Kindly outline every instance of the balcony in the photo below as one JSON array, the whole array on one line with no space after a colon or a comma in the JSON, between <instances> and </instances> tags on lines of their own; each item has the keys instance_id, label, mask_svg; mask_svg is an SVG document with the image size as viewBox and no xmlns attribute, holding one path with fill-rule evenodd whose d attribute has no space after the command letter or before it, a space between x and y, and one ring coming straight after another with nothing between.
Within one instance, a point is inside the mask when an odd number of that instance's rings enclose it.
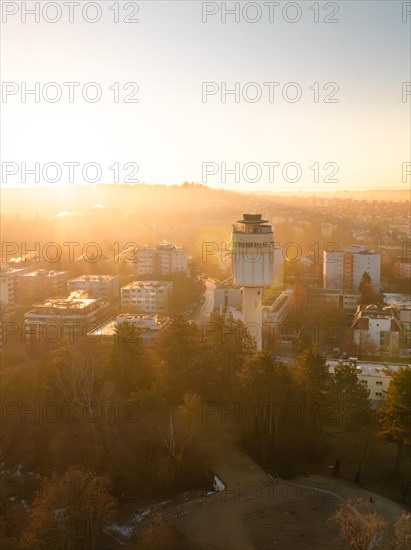
<instances>
[{"instance_id":1,"label":"balcony","mask_svg":"<svg viewBox=\"0 0 411 550\"><path fill-rule=\"evenodd\" d=\"M265 225L253 225L255 224L246 225L235 223L233 225L232 232L237 234L241 233L242 234L268 234L272 233L272 227Z\"/></svg>"}]
</instances>

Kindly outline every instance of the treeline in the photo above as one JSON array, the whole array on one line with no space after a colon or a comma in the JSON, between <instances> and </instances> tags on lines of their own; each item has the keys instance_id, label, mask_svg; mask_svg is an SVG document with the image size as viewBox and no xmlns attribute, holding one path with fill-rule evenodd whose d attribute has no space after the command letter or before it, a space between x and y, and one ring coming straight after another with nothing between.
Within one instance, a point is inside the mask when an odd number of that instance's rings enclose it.
<instances>
[{"instance_id":1,"label":"treeline","mask_svg":"<svg viewBox=\"0 0 411 550\"><path fill-rule=\"evenodd\" d=\"M59 547L55 538L68 535L62 525L81 528L87 549L96 547L96 533L117 503L138 502L195 487L203 487L207 480L207 464L203 463L198 444L213 436L218 424L241 438L243 444L266 468L274 470L281 476L291 476L322 463L332 452L335 457L334 474L339 475L347 433L380 433L398 445L397 469L406 499L411 478L406 469L410 449L411 370L404 368L394 375L386 403L378 413L378 425L370 406L368 392L350 366L339 366L332 376L323 357L310 345L290 367L275 360L267 350L256 354L253 340L241 322L233 321L228 325L219 317L202 326L176 315L151 349L145 347L137 330L129 324L120 325L115 338L108 342L49 345L34 354L23 357L8 347L4 349L1 394L3 406L3 466L6 482L2 484L3 536L12 537L31 548ZM54 489L68 480L79 479L77 485L84 486L84 495L67 504L68 492ZM13 484L22 472L30 472L32 490L23 495L13 493ZM360 456L354 480L360 482L364 464ZM90 511L89 523L81 524L84 508ZM52 540L41 547L46 531ZM107 504L102 512L98 505L100 501ZM28 345L27 354L36 351ZM68 543L60 548L73 548ZM86 487L95 487L89 494Z\"/></svg>"}]
</instances>

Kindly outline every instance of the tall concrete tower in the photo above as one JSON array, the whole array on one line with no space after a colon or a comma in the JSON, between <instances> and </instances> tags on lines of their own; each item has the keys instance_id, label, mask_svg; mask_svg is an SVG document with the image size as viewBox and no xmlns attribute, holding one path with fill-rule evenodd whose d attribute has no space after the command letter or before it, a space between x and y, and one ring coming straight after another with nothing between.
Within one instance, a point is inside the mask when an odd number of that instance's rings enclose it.
<instances>
[{"instance_id":1,"label":"tall concrete tower","mask_svg":"<svg viewBox=\"0 0 411 550\"><path fill-rule=\"evenodd\" d=\"M267 220L261 220L261 214L244 214L242 219L233 225L232 236L232 268L234 284L242 287L243 297L243 319L251 334L256 337L256 343L258 352L262 349L262 299L263 287L271 285L273 274L274 250L274 241L272 227L267 225Z\"/></svg>"}]
</instances>

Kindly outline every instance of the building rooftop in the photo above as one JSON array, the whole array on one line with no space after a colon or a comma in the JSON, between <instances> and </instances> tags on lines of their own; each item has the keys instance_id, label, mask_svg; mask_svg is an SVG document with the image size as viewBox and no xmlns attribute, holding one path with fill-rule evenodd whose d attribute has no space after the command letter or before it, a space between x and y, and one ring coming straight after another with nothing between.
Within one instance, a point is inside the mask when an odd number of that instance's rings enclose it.
<instances>
[{"instance_id":1,"label":"building rooftop","mask_svg":"<svg viewBox=\"0 0 411 550\"><path fill-rule=\"evenodd\" d=\"M84 274L69 280L68 283L75 282L106 282L119 277L116 275L101 275L91 274L93 275Z\"/></svg>"},{"instance_id":2,"label":"building rooftop","mask_svg":"<svg viewBox=\"0 0 411 550\"><path fill-rule=\"evenodd\" d=\"M167 242L163 242L165 243L158 244L156 245L156 249L159 250L176 250L183 251L186 249L183 247L174 245L173 243Z\"/></svg>"},{"instance_id":3,"label":"building rooftop","mask_svg":"<svg viewBox=\"0 0 411 550\"><path fill-rule=\"evenodd\" d=\"M411 308L411 295L407 294L384 293L383 295L384 301L387 305L398 306L402 308L407 308L405 309Z\"/></svg>"},{"instance_id":4,"label":"building rooftop","mask_svg":"<svg viewBox=\"0 0 411 550\"><path fill-rule=\"evenodd\" d=\"M58 271L54 270L38 269L40 270L33 271L19 275L21 277L33 277L31 278L40 277L54 277L62 275L68 275L68 271Z\"/></svg>"},{"instance_id":5,"label":"building rooftop","mask_svg":"<svg viewBox=\"0 0 411 550\"><path fill-rule=\"evenodd\" d=\"M261 214L243 214L243 218L242 220L238 220L237 223L248 224L261 224L268 223L268 220L263 220Z\"/></svg>"},{"instance_id":6,"label":"building rooftop","mask_svg":"<svg viewBox=\"0 0 411 550\"><path fill-rule=\"evenodd\" d=\"M397 371L401 368L411 368L411 365L400 364L382 363L363 362L359 361L355 367L357 374L369 376L383 376L390 377L391 373ZM333 373L336 366L341 363L337 360L327 360L327 364L331 373Z\"/></svg>"},{"instance_id":7,"label":"building rooftop","mask_svg":"<svg viewBox=\"0 0 411 550\"><path fill-rule=\"evenodd\" d=\"M170 281L144 281L138 280L140 281L133 281L126 285L121 288L121 290L139 288L156 289L160 289L165 288L172 282Z\"/></svg>"},{"instance_id":8,"label":"building rooftop","mask_svg":"<svg viewBox=\"0 0 411 550\"><path fill-rule=\"evenodd\" d=\"M33 307L38 308L52 308L56 310L61 309L73 308L77 309L81 309L85 308L91 304L97 302L102 299L82 298L57 298L55 299L47 299L41 302L33 304Z\"/></svg>"},{"instance_id":9,"label":"building rooftop","mask_svg":"<svg viewBox=\"0 0 411 550\"><path fill-rule=\"evenodd\" d=\"M241 288L233 284L233 276L231 276L226 279L216 284L216 289L238 289Z\"/></svg>"},{"instance_id":10,"label":"building rooftop","mask_svg":"<svg viewBox=\"0 0 411 550\"><path fill-rule=\"evenodd\" d=\"M363 255L377 254L374 250L369 250L365 247L361 245L351 245L344 248L344 252L356 254L365 254Z\"/></svg>"},{"instance_id":11,"label":"building rooftop","mask_svg":"<svg viewBox=\"0 0 411 550\"><path fill-rule=\"evenodd\" d=\"M162 317L155 315L137 315L126 313L128 314L119 314L116 318L112 318L106 321L87 334L95 336L114 336L116 333L116 329L120 324L125 322L135 326L137 328L144 333L145 332L151 332L153 333L160 330L166 326L169 321L169 317Z\"/></svg>"}]
</instances>

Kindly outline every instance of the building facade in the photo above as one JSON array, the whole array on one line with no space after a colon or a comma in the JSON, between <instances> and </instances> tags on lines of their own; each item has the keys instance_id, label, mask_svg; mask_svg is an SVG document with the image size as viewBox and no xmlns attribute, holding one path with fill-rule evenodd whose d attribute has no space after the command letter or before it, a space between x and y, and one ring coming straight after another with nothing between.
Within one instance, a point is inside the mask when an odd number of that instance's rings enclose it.
<instances>
[{"instance_id":1,"label":"building facade","mask_svg":"<svg viewBox=\"0 0 411 550\"><path fill-rule=\"evenodd\" d=\"M268 225L268 221L263 219L261 214L243 214L243 219L239 220L233 225L231 239L233 284L242 287L242 301L243 321L249 331L253 330L256 334L255 338L257 351L262 350L262 327L263 323L262 312L262 296L265 288L271 285L273 278L274 250L274 238L272 226Z\"/></svg>"},{"instance_id":2,"label":"building facade","mask_svg":"<svg viewBox=\"0 0 411 550\"><path fill-rule=\"evenodd\" d=\"M133 270L136 275L141 276L167 276L176 273L188 273L188 258L187 249L183 247L179 247L171 243L156 244L155 248L147 247L131 250L126 256L126 260Z\"/></svg>"},{"instance_id":3,"label":"building facade","mask_svg":"<svg viewBox=\"0 0 411 550\"><path fill-rule=\"evenodd\" d=\"M391 307L381 308L374 305L358 306L354 323L352 326L353 336L353 342L357 347L359 353L371 355L383 354L396 356L399 352L400 342L400 324Z\"/></svg>"},{"instance_id":4,"label":"building facade","mask_svg":"<svg viewBox=\"0 0 411 550\"><path fill-rule=\"evenodd\" d=\"M68 271L58 271L52 270L41 269L17 275L17 282L19 298L21 300L26 300L30 299L37 300L52 297L62 296L67 294L67 283L69 275Z\"/></svg>"},{"instance_id":5,"label":"building facade","mask_svg":"<svg viewBox=\"0 0 411 550\"><path fill-rule=\"evenodd\" d=\"M24 314L25 333L26 339L31 340L53 342L57 341L63 337L73 338L79 334L86 335L91 328L101 322L108 309L108 303L101 299L69 298L64 299L49 299L33 305L33 309Z\"/></svg>"},{"instance_id":6,"label":"building facade","mask_svg":"<svg viewBox=\"0 0 411 550\"><path fill-rule=\"evenodd\" d=\"M85 293L88 297L97 298L102 298L106 301L112 301L119 297L120 293L120 288L119 277L114 275L81 275L68 281L67 285L70 293L77 292Z\"/></svg>"},{"instance_id":7,"label":"building facade","mask_svg":"<svg viewBox=\"0 0 411 550\"><path fill-rule=\"evenodd\" d=\"M354 313L357 309L360 297L360 292L331 289L309 288L306 292L306 302L307 308L311 310L326 309L334 309L342 311L346 313Z\"/></svg>"},{"instance_id":8,"label":"building facade","mask_svg":"<svg viewBox=\"0 0 411 550\"><path fill-rule=\"evenodd\" d=\"M134 281L121 288L121 307L123 312L134 312L150 314L163 314L167 313L173 286L172 281Z\"/></svg>"},{"instance_id":9,"label":"building facade","mask_svg":"<svg viewBox=\"0 0 411 550\"><path fill-rule=\"evenodd\" d=\"M372 285L378 293L380 288L381 266L381 255L367 249L363 246L357 245L352 245L339 252L323 251L323 287L327 289L351 289L358 290L364 271L370 275Z\"/></svg>"}]
</instances>

